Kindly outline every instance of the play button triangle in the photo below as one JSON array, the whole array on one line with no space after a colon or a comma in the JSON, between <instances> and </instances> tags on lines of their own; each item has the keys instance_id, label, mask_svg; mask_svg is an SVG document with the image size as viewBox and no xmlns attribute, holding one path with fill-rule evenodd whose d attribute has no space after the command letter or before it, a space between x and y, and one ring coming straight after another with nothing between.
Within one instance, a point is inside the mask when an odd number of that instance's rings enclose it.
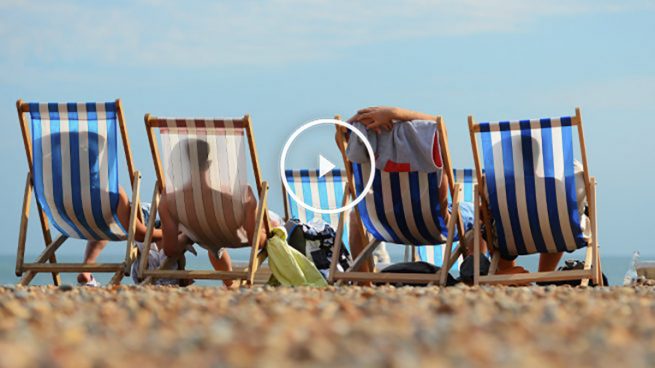
<instances>
[{"instance_id":1,"label":"play button triangle","mask_svg":"<svg viewBox=\"0 0 655 368\"><path fill-rule=\"evenodd\" d=\"M319 154L319 176L322 177L336 167L335 166L335 165L323 156Z\"/></svg>"}]
</instances>

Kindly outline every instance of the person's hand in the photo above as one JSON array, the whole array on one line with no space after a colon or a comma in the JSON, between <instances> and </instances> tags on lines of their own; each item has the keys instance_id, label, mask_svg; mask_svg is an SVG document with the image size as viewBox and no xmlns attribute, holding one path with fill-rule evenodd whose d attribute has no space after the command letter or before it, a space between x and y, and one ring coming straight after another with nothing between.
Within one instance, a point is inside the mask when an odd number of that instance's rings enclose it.
<instances>
[{"instance_id":1,"label":"person's hand","mask_svg":"<svg viewBox=\"0 0 655 368\"><path fill-rule=\"evenodd\" d=\"M394 107L369 107L364 109L359 110L355 115L348 119L348 123L357 122L364 124L366 128L374 131L379 134L383 130L388 131L392 129L393 123L398 117L398 109Z\"/></svg>"}]
</instances>

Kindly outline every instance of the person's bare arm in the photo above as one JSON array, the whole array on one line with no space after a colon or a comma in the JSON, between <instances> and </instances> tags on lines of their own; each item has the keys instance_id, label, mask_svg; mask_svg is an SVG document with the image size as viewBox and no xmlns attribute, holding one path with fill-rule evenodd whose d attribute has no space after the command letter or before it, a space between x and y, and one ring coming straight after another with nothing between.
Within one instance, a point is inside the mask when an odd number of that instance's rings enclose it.
<instances>
[{"instance_id":1,"label":"person's bare arm","mask_svg":"<svg viewBox=\"0 0 655 368\"><path fill-rule=\"evenodd\" d=\"M121 186L119 189L119 204L117 209L117 213L119 220L126 230L129 226L129 221L131 213L131 206L127 195ZM135 229L135 240L141 242L145 241L145 235L148 227L137 218ZM152 237L152 241L157 241L162 238L162 234L161 230L157 229L153 229Z\"/></svg>"},{"instance_id":2,"label":"person's bare arm","mask_svg":"<svg viewBox=\"0 0 655 368\"><path fill-rule=\"evenodd\" d=\"M382 130L391 130L394 121L425 120L436 120L436 116L397 107L391 107L380 106L376 107L370 107L360 110L347 121L350 123L358 121L362 123L369 129L371 129L379 133Z\"/></svg>"}]
</instances>

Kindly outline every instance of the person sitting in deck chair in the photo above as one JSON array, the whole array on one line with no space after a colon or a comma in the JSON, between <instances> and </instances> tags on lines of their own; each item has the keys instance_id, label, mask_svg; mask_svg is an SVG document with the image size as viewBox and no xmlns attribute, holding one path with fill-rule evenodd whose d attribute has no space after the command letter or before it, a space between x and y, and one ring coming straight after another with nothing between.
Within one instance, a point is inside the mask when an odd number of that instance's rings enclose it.
<instances>
[{"instance_id":1,"label":"person sitting in deck chair","mask_svg":"<svg viewBox=\"0 0 655 368\"><path fill-rule=\"evenodd\" d=\"M584 186L584 170L582 165L579 161L574 160L575 171L574 171L577 201L579 214L581 214L580 223L584 239L590 239L591 235L590 219L586 214L587 203L586 200L586 192ZM564 253L559 251L558 253L540 253L539 259L538 272L544 272L555 271ZM512 257L506 257L501 254L496 274L506 274L529 273L526 269L520 266L516 265L516 256ZM532 138L530 142L536 160L542 161L542 148L536 139ZM511 144L518 145L523 144L520 135L513 135L502 138L513 140ZM501 149L503 142L501 140L494 145L494 150Z\"/></svg>"},{"instance_id":2,"label":"person sitting in deck chair","mask_svg":"<svg viewBox=\"0 0 655 368\"><path fill-rule=\"evenodd\" d=\"M177 160L171 160L170 165L189 165L190 161L199 168L201 190L204 198L210 198L217 195L221 197L221 202L225 205L239 201L243 204L244 212L242 218L229 219L234 223L229 224L235 238L250 243L252 239L256 221L257 200L250 185L236 189L232 194L213 187L209 178L211 162L210 157L210 146L204 139L186 139L181 141L173 148L171 156ZM225 249L241 247L241 244L214 244L200 236L195 235L186 227L181 235L180 229L183 225L177 219L177 208L170 208L169 203L176 203L164 197L160 204L159 209L163 234L163 245L164 252L168 259L174 260L183 254L188 245L197 243L207 249L210 262L215 270L224 271L232 271L231 259ZM190 181L183 184L181 189L174 192L164 194L164 196L183 196L187 198L193 198L194 190ZM270 222L272 227L279 226L279 217L269 211ZM213 203L205 203L205 213L210 217L213 213ZM267 238L263 227L259 247L263 247ZM174 167L168 170L172 173L185 171ZM232 284L232 280L224 280L224 284L228 287ZM191 146L195 146L195 155L191 155ZM202 228L199 223L195 228ZM171 267L172 263L163 267Z\"/></svg>"},{"instance_id":3,"label":"person sitting in deck chair","mask_svg":"<svg viewBox=\"0 0 655 368\"><path fill-rule=\"evenodd\" d=\"M425 120L436 121L436 116L423 113L395 107L370 107L360 110L347 121L350 123L359 122L366 126L367 129L380 133L383 131L391 131L394 123L416 120ZM472 255L473 245L473 235L472 231L474 222L474 206L472 202L459 201L460 212L466 235L459 240L465 250L464 257ZM350 215L350 241L353 257L357 256L366 244L362 244L362 237L359 233L360 227L355 225L359 219L353 210ZM439 185L439 200L441 204L441 208L449 208L448 203L448 174L444 171L442 178L443 185ZM482 239L481 246L486 254L486 242ZM364 264L363 269L367 270L368 265ZM446 222L450 214L446 214Z\"/></svg>"}]
</instances>

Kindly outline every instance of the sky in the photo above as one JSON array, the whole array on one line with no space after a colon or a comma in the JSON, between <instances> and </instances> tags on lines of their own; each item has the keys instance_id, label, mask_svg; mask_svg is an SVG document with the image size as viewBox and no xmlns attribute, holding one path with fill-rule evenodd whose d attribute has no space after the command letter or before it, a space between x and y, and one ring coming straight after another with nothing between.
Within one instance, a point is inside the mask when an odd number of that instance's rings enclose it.
<instances>
[{"instance_id":1,"label":"sky","mask_svg":"<svg viewBox=\"0 0 655 368\"><path fill-rule=\"evenodd\" d=\"M27 168L14 101L18 100L49 102L122 100L136 165L143 174L142 196L150 199L155 175L142 119L146 112L161 116L236 116L251 113L264 178L271 182L271 209L282 212L278 160L285 140L297 126L312 119L351 115L359 108L380 105L400 106L445 117L454 167L471 167L473 162L466 120L469 113L479 120L502 120L571 115L577 105L582 109L590 173L598 178L599 238L603 254L629 255L634 249L654 256L653 240L646 235L655 199L649 195L655 175L652 165L655 105L655 3L646 1L560 0L372 1L169 1L145 0L102 2L70 1L0 1L0 117L6 132L0 135L1 172L0 187L0 230L6 240L0 246L0 254L15 253L23 189ZM304 140L305 145L335 158L332 136ZM39 252L42 244L34 211L28 237L28 250ZM297 156L296 165L314 164Z\"/></svg>"}]
</instances>

